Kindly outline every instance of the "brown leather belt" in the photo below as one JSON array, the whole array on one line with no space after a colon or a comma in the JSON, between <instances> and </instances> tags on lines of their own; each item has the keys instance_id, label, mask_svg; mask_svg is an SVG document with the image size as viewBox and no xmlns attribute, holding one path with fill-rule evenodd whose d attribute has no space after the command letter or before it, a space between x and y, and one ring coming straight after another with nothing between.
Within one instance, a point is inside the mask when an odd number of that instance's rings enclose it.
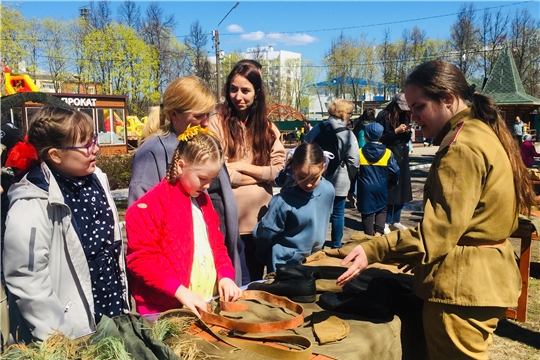
<instances>
[{"instance_id":1,"label":"brown leather belt","mask_svg":"<svg viewBox=\"0 0 540 360\"><path fill-rule=\"evenodd\" d=\"M476 239L468 237L461 237L458 242L457 245L466 246L471 246L487 248L499 248L504 246L507 240L507 239L498 240L494 241L491 241Z\"/></svg>"},{"instance_id":2,"label":"brown leather belt","mask_svg":"<svg viewBox=\"0 0 540 360\"><path fill-rule=\"evenodd\" d=\"M244 290L239 300L263 300L275 305L291 310L297 315L290 319L272 322L256 323L243 322L223 317L217 314L201 311L201 319L208 324L218 325L225 328L248 333L264 333L275 332L294 328L303 324L304 320L304 310L302 306L292 301L285 297L275 295L264 291L248 290ZM220 306L222 310L230 312L238 312L247 310L248 306L244 304L240 304L229 302L220 301Z\"/></svg>"},{"instance_id":3,"label":"brown leather belt","mask_svg":"<svg viewBox=\"0 0 540 360\"><path fill-rule=\"evenodd\" d=\"M303 324L304 318L304 310L302 306L284 297L275 295L263 291L243 290L240 300L263 300L281 307L286 308L298 314L290 319L273 322L257 323L242 322L226 318L219 315L204 311L200 312L202 322L215 337L235 347L257 353L273 359L288 360L309 360L312 353L312 345L310 340L302 336L296 335L276 335L272 336L267 334L255 335L266 332L274 332L294 328ZM221 301L220 305L223 310L232 312L243 311L247 309L247 305ZM247 342L235 338L263 341L275 342L283 344L290 344L295 346L295 350L279 348L257 342ZM160 314L159 319L174 316L180 316L184 313L188 313L194 316L189 310L181 309L171 309ZM216 325L233 330L227 334L213 330L208 324ZM247 333L241 335L238 331Z\"/></svg>"},{"instance_id":4,"label":"brown leather belt","mask_svg":"<svg viewBox=\"0 0 540 360\"><path fill-rule=\"evenodd\" d=\"M237 300L263 300L275 305L288 309L296 314L293 318L273 322L253 323L240 321L224 317L218 314L204 311L200 311L201 318L206 324L217 325L232 330L249 333L267 333L296 328L304 323L304 310L301 305L292 301L285 297L275 295L264 291L248 290L244 290L241 297ZM248 305L229 302L220 301L220 306L222 310L230 312L240 312L248 309ZM159 318L174 316L178 312L184 312L179 309L172 309L162 313Z\"/></svg>"}]
</instances>

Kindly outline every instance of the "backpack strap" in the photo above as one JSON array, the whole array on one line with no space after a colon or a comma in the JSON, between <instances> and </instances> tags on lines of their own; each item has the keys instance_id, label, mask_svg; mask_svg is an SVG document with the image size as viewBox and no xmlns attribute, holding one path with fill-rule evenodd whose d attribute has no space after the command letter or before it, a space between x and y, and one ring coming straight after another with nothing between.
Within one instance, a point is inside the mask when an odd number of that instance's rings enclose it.
<instances>
[{"instance_id":1,"label":"backpack strap","mask_svg":"<svg viewBox=\"0 0 540 360\"><path fill-rule=\"evenodd\" d=\"M325 124L330 127L329 131L330 130L334 131L334 133L337 139L338 144L338 150L340 150L340 158L341 160L339 164L340 167L343 162L343 157L344 159L343 152L345 148L342 142L341 143L342 146L339 146L340 144L340 140L341 140L338 134L344 131L350 130L347 127L341 126L334 129L330 123Z\"/></svg>"}]
</instances>

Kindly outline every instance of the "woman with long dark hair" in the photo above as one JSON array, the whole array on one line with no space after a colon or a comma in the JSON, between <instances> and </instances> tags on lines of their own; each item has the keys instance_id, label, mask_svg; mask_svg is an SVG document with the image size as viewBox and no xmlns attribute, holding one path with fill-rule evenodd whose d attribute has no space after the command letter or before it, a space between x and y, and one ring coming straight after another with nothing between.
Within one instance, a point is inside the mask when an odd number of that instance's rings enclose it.
<instances>
[{"instance_id":1,"label":"woman with long dark hair","mask_svg":"<svg viewBox=\"0 0 540 360\"><path fill-rule=\"evenodd\" d=\"M384 127L384 131L380 140L387 148L391 150L398 165L400 172L399 183L389 192L385 231L386 234L392 230L403 230L407 228L400 223L402 209L405 203L412 201L412 189L409 164L409 141L411 138L411 125L408 113L409 109L403 93L400 93L387 105L385 109L378 114L376 121Z\"/></svg>"},{"instance_id":2,"label":"woman with long dark hair","mask_svg":"<svg viewBox=\"0 0 540 360\"><path fill-rule=\"evenodd\" d=\"M234 194L238 203L238 217L240 234L245 244L246 261L251 280L262 279L264 266L255 259L255 247L252 234L254 227L266 212L272 195L272 185L277 174L284 166L285 152L284 147L280 140L280 134L277 128L267 117L265 93L260 69L254 64L246 61L240 61L234 67L228 76L224 89L225 102L217 105L215 115L211 117L209 127L221 141L227 160L226 165L228 169Z\"/></svg>"}]
</instances>

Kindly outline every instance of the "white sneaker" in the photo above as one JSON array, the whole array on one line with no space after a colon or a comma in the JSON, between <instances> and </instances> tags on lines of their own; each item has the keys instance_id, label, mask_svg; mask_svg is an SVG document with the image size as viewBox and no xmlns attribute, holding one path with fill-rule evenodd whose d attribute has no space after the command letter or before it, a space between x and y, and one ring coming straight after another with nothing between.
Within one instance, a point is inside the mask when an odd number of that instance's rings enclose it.
<instances>
[{"instance_id":1,"label":"white sneaker","mask_svg":"<svg viewBox=\"0 0 540 360\"><path fill-rule=\"evenodd\" d=\"M385 235L390 233L391 231L389 227L389 224L385 224L384 233Z\"/></svg>"},{"instance_id":2,"label":"white sneaker","mask_svg":"<svg viewBox=\"0 0 540 360\"><path fill-rule=\"evenodd\" d=\"M407 228L407 227L403 225L399 222L397 223L393 223L392 226L399 230L406 230Z\"/></svg>"}]
</instances>

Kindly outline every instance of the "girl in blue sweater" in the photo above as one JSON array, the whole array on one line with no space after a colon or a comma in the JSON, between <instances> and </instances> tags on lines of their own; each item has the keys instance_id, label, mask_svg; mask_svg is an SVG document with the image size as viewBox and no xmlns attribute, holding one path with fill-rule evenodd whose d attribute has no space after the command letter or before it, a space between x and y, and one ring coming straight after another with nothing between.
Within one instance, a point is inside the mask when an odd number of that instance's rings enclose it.
<instances>
[{"instance_id":1,"label":"girl in blue sweater","mask_svg":"<svg viewBox=\"0 0 540 360\"><path fill-rule=\"evenodd\" d=\"M327 158L322 149L316 143L304 143L287 153L285 168L279 173L275 180L276 185L282 187L280 193L276 195L270 200L268 211L254 229L253 234L256 246L255 256L267 266L267 272L274 272L277 264L285 264L292 265L301 264L304 259L322 248L326 238L328 222L332 211L335 192L331 183L322 177L327 164Z\"/></svg>"}]
</instances>

